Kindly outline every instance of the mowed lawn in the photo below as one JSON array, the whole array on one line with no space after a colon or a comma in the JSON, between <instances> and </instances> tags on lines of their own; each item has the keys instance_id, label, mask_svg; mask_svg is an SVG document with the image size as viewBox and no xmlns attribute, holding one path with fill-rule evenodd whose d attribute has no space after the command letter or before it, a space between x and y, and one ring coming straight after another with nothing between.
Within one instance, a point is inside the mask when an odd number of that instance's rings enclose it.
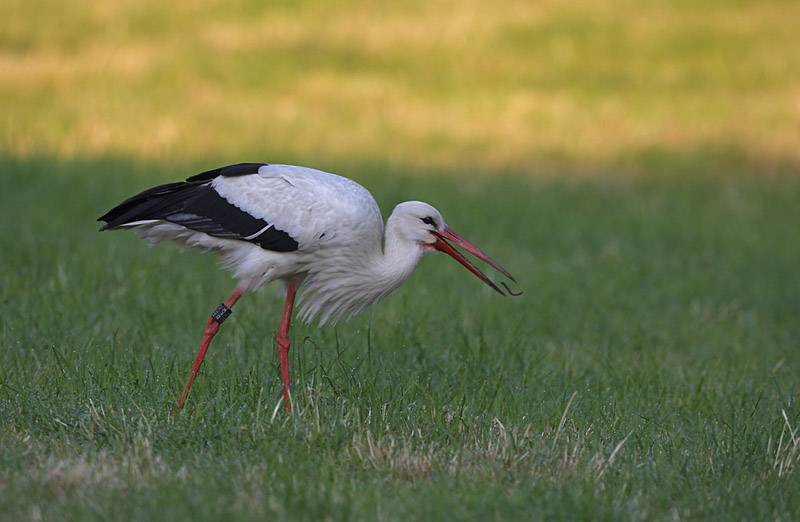
<instances>
[{"instance_id":1,"label":"mowed lawn","mask_svg":"<svg viewBox=\"0 0 800 522\"><path fill-rule=\"evenodd\" d=\"M800 357L800 138L798 5L790 2L542 2L430 2L391 6L370 2L199 2L192 6L126 1L107 4L79 2L10 2L0 7L0 328L0 520L794 520L800 518ZM412 278L376 307L336 326L293 323L291 361L295 410L283 411L275 337L283 302L278 285L244 296L217 335L182 414L173 410L209 314L236 285L210 255L148 245L129 232L98 232L97 216L137 191L239 160L298 163L352 177L373 193L386 217L400 200L422 199L438 207L450 225L514 273L523 296L500 297L447 256L427 255Z\"/></svg>"},{"instance_id":2,"label":"mowed lawn","mask_svg":"<svg viewBox=\"0 0 800 522\"><path fill-rule=\"evenodd\" d=\"M2 473L0 513L4 519L140 518L417 519L550 517L600 519L791 519L798 513L799 417L796 402L800 329L800 251L794 223L800 222L799 179L622 179L579 182L479 179L458 187L435 176L411 180L396 172L388 182L369 169L349 173L376 192L385 210L398 199L423 196L439 205L451 223L515 273L525 294L515 299L498 296L446 256L428 256L412 279L373 310L347 323L321 328L295 323L291 356L296 406L292 415L277 408L281 392L274 337L283 301L275 290L246 296L215 340L184 412L176 417L171 410L192 360L207 315L235 284L215 267L213 256L161 247L149 249L130 233L97 233L93 220L111 203L146 184L182 176L176 168L121 162L4 161L3 185L26 179L2 204L2 338L0 394ZM106 188L92 181L99 176L114 182Z\"/></svg>"}]
</instances>

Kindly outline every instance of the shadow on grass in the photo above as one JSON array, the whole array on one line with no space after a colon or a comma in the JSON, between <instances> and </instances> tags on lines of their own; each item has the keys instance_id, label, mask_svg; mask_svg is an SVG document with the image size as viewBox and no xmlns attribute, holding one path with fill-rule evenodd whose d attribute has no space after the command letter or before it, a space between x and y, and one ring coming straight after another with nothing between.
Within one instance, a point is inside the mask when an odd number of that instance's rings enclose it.
<instances>
[{"instance_id":1,"label":"shadow on grass","mask_svg":"<svg viewBox=\"0 0 800 522\"><path fill-rule=\"evenodd\" d=\"M281 301L266 290L247 297L216 340L184 414L175 419L171 409L194 353L203 321L233 284L209 255L146 247L128 234L97 234L96 217L132 193L155 184L181 179L218 164L175 163L149 164L123 158L59 160L49 157L0 159L4 191L0 199L0 302L2 306L0 369L0 456L3 466L0 512L18 518L192 515L196 518L431 518L484 513L488 518L549 517L570 513L592 518L779 518L798 512L798 358L800 283L795 222L800 222L800 179L792 169L741 167L732 175L702 151L695 154L646 153L656 175L597 172L590 176L529 176L529 172L408 172L373 160L323 167L353 177L372 191L386 215L400 199L426 199L441 209L450 222L516 274L526 295L517 300L501 299L475 282L456 264L426 259L418 274L371 312L335 327L295 326L292 357L296 413L273 412L281 391L272 343Z\"/></svg>"}]
</instances>

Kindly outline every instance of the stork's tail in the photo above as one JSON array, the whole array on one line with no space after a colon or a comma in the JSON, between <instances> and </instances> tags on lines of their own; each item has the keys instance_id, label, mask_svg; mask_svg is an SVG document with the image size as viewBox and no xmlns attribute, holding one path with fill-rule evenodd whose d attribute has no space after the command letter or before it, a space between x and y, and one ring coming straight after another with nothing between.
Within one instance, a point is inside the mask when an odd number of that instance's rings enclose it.
<instances>
[{"instance_id":1,"label":"stork's tail","mask_svg":"<svg viewBox=\"0 0 800 522\"><path fill-rule=\"evenodd\" d=\"M97 219L106 223L100 230L111 230L144 224L159 220L165 220L169 216L181 210L184 206L186 201L194 195L203 187L204 183L194 182L177 182L157 186L144 191L124 201Z\"/></svg>"}]
</instances>

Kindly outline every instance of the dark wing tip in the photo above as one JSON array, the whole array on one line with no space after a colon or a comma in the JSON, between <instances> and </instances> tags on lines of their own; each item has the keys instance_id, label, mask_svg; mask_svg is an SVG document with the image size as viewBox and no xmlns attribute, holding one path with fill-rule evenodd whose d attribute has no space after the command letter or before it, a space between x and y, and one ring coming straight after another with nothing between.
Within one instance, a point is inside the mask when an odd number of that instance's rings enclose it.
<instances>
[{"instance_id":1,"label":"dark wing tip","mask_svg":"<svg viewBox=\"0 0 800 522\"><path fill-rule=\"evenodd\" d=\"M207 181L215 178L219 176L232 177L253 174L257 173L260 167L268 165L267 163L240 163L206 171L196 175L187 178L187 182Z\"/></svg>"}]
</instances>

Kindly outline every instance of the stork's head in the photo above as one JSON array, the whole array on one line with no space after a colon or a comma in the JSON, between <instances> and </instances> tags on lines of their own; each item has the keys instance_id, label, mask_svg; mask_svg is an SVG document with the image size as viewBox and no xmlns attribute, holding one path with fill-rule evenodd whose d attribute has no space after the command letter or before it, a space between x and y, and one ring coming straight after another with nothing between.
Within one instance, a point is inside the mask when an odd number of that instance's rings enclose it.
<instances>
[{"instance_id":1,"label":"stork's head","mask_svg":"<svg viewBox=\"0 0 800 522\"><path fill-rule=\"evenodd\" d=\"M473 264L452 246L449 241L463 248L488 264L516 283L515 278L509 274L506 270L475 246L447 226L439 212L429 204L417 201L411 201L398 204L392 215L392 219L400 235L405 238L416 242L423 251L440 251L446 253L455 259L492 288L504 296L506 294L498 287Z\"/></svg>"}]
</instances>

